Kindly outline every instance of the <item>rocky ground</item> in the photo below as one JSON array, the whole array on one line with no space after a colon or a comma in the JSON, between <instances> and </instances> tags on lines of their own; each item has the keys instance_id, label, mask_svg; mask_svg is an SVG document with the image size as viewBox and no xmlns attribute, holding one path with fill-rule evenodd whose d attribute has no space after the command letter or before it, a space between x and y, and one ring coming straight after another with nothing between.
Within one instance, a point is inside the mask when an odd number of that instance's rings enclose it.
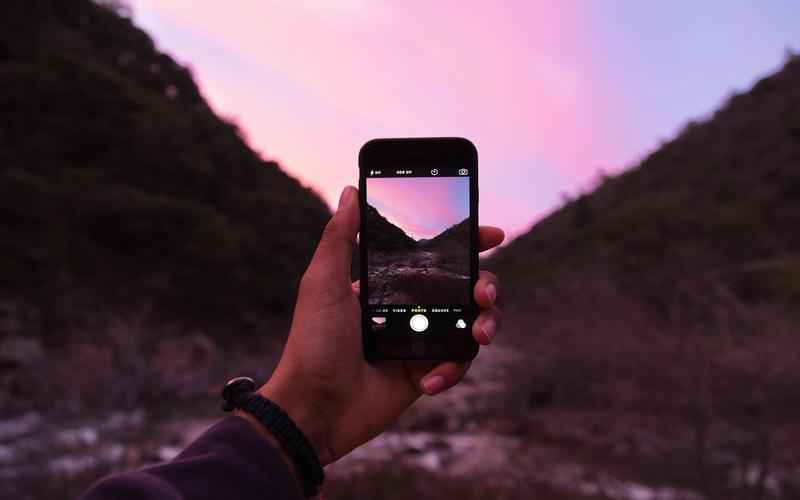
<instances>
[{"instance_id":1,"label":"rocky ground","mask_svg":"<svg viewBox=\"0 0 800 500\"><path fill-rule=\"evenodd\" d=\"M627 500L691 500L715 497L690 480L686 469L692 469L691 437L682 426L652 416L627 415L612 411L580 411L547 407L532 411L520 396L529 390L516 379L522 356L512 347L495 347L483 350L463 384L436 398L421 398L392 429L328 468L327 498L440 498L454 494L464 498L527 498L538 492L549 498L599 498ZM189 417L182 415L159 415L142 409L62 422L32 411L0 421L0 497L32 499L59 498L77 494L98 476L170 459L219 416L210 403L205 414L198 410ZM800 489L800 467L775 464L771 471L759 471L754 464L740 463L728 469L726 479L731 489L750 491L758 487L762 498L793 498ZM725 460L724 449L716 459Z\"/></svg>"},{"instance_id":2,"label":"rocky ground","mask_svg":"<svg viewBox=\"0 0 800 500\"><path fill-rule=\"evenodd\" d=\"M369 258L369 304L466 304L469 299L469 262L456 252L450 253L432 250L414 249L389 252L371 251Z\"/></svg>"},{"instance_id":3,"label":"rocky ground","mask_svg":"<svg viewBox=\"0 0 800 500\"><path fill-rule=\"evenodd\" d=\"M128 470L174 458L185 443L198 435L213 420L200 418L155 418L141 409L128 412L116 412L97 417L64 421L30 412L0 421L0 497L26 499L68 498L77 496L96 478L112 472Z\"/></svg>"}]
</instances>

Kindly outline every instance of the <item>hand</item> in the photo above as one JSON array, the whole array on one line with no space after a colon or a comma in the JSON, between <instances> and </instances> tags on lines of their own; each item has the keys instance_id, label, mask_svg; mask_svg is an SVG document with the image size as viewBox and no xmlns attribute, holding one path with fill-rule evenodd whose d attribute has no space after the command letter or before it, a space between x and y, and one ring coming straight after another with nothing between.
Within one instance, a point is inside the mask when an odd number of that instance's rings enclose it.
<instances>
[{"instance_id":1,"label":"hand","mask_svg":"<svg viewBox=\"0 0 800 500\"><path fill-rule=\"evenodd\" d=\"M284 408L316 448L323 465L334 461L382 432L422 394L434 395L452 387L464 377L469 365L452 362L412 361L385 361L370 365L364 359L362 349L359 285L350 281L351 260L359 227L358 191L349 186L342 192L337 211L326 227L314 256L301 282L289 337L279 363L272 377L258 392ZM473 325L473 337L485 346L493 341L499 313L494 305L497 294L497 279L492 273L482 271L473 293L482 312ZM480 251L487 250L500 244L504 237L502 230L492 227L480 227Z\"/></svg>"}]
</instances>

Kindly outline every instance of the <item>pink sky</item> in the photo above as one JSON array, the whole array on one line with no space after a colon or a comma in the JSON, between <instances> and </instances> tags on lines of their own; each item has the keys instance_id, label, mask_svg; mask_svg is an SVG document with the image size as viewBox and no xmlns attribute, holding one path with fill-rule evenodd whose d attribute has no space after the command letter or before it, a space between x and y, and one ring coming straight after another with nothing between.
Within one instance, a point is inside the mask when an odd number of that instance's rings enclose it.
<instances>
[{"instance_id":1,"label":"pink sky","mask_svg":"<svg viewBox=\"0 0 800 500\"><path fill-rule=\"evenodd\" d=\"M732 87L749 85L757 75L777 66L785 46L800 43L794 11L764 4L752 6L716 1L698 6L696 2L680 1L661 6L628 2L513 1L505 2L385 2L362 0L324 0L201 2L194 0L132 0L135 21L153 35L160 47L191 67L203 91L217 111L240 124L252 146L320 193L333 206L343 185L357 183L357 153L362 144L373 137L464 136L475 142L480 155L481 223L501 225L515 235L558 204L562 194L587 186L599 168L612 172L626 166L678 129L684 121L711 111ZM759 37L741 37L743 30Z\"/></svg>"},{"instance_id":2,"label":"pink sky","mask_svg":"<svg viewBox=\"0 0 800 500\"><path fill-rule=\"evenodd\" d=\"M415 240L432 238L451 226L460 223L469 216L469 179L465 177L420 177L416 178L367 178L367 201L391 222L399 227Z\"/></svg>"}]
</instances>

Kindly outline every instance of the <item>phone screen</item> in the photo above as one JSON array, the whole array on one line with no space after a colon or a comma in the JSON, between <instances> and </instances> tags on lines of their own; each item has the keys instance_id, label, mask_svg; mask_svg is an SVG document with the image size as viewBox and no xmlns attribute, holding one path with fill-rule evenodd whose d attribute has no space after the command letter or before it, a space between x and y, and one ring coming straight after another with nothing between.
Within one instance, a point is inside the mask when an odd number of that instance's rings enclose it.
<instances>
[{"instance_id":1,"label":"phone screen","mask_svg":"<svg viewBox=\"0 0 800 500\"><path fill-rule=\"evenodd\" d=\"M474 252L471 217L471 169L452 165L425 164L421 166L412 164L365 170L365 226L362 230L362 244L366 249L367 282L361 293L366 293L366 326L370 335L408 335L418 337L426 336L471 335L473 316L471 258Z\"/></svg>"}]
</instances>

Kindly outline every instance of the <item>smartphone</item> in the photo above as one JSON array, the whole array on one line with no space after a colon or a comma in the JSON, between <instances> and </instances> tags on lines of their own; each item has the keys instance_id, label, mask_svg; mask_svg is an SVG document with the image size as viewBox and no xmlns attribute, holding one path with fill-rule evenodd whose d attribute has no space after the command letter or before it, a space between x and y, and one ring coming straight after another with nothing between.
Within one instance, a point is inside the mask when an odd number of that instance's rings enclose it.
<instances>
[{"instance_id":1,"label":"smartphone","mask_svg":"<svg viewBox=\"0 0 800 500\"><path fill-rule=\"evenodd\" d=\"M361 227L359 237L360 259L360 291L364 356L369 362L390 359L426 359L467 361L473 359L479 350L471 333L478 311L473 292L478 276L478 161L476 148L469 140L461 138L409 138L405 139L375 139L366 143L359 152Z\"/></svg>"}]
</instances>

